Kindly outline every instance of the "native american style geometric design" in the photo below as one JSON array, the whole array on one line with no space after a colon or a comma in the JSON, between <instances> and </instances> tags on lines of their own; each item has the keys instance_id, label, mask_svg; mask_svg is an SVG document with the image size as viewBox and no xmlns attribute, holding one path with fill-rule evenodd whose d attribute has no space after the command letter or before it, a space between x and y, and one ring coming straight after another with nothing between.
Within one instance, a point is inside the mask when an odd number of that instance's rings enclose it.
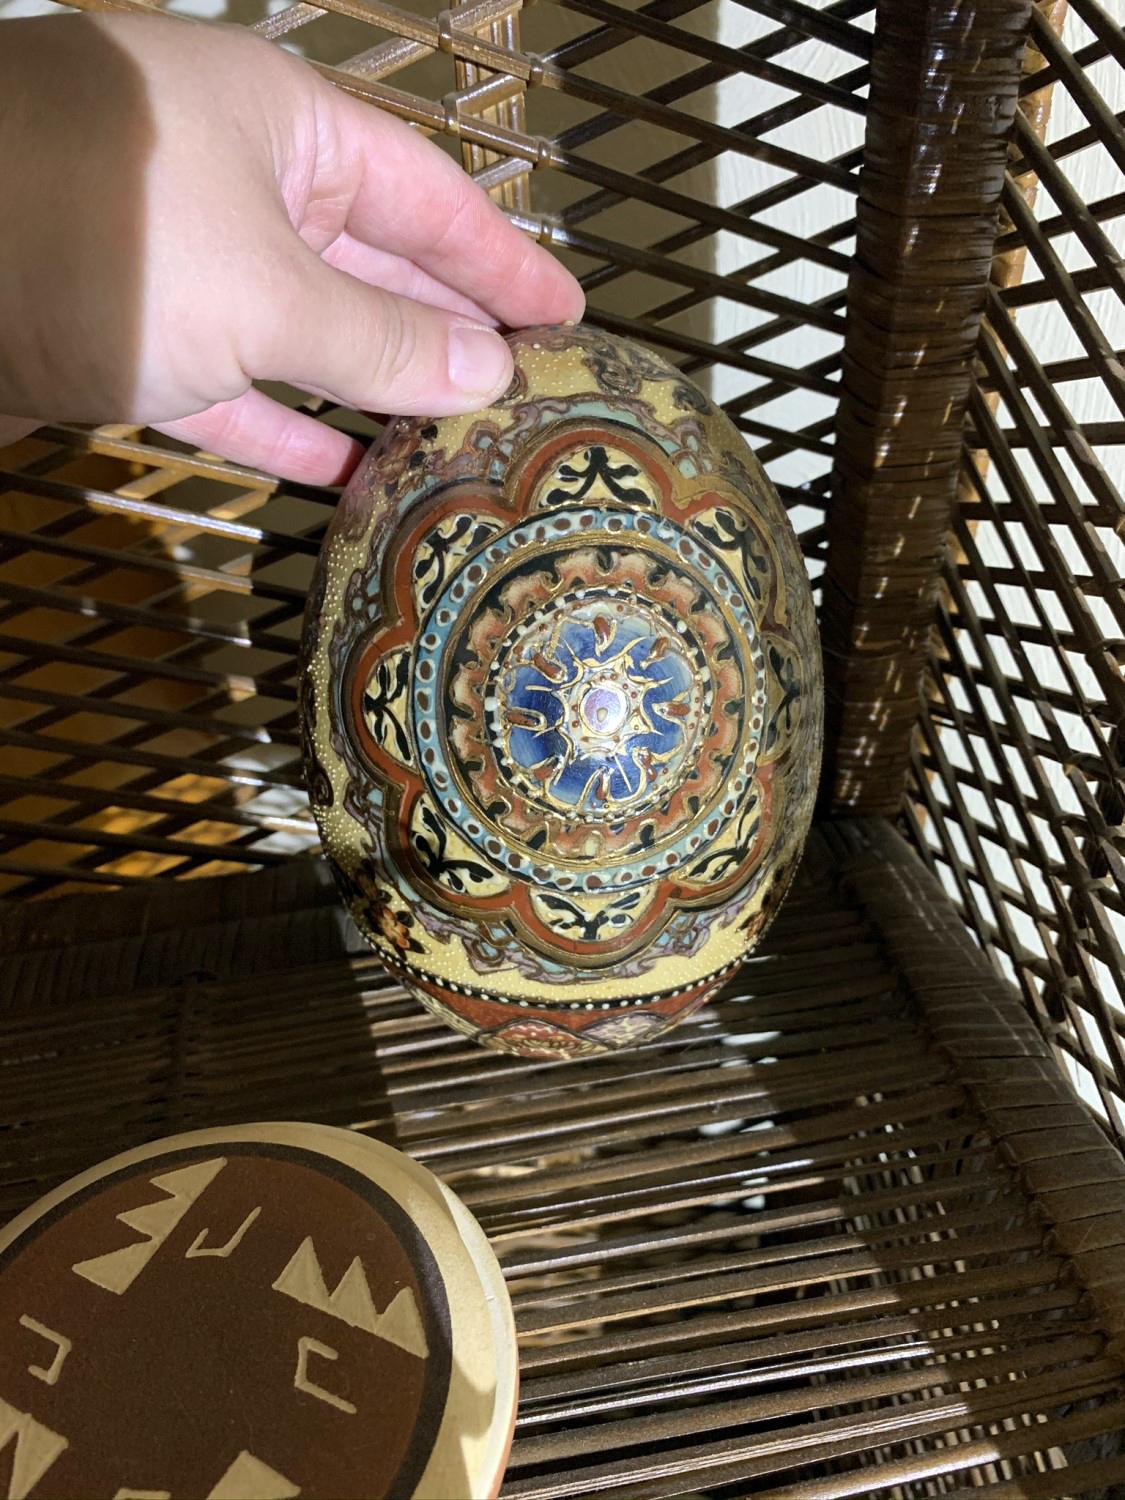
<instances>
[{"instance_id":1,"label":"native american style geometric design","mask_svg":"<svg viewBox=\"0 0 1125 1500\"><path fill-rule=\"evenodd\" d=\"M503 400L473 417L396 421L349 485L323 550L305 624L302 723L309 788L325 848L356 921L392 971L453 1025L497 1049L550 1057L583 1057L653 1037L706 1000L755 942L790 878L811 816L822 723L820 664L808 579L782 505L734 428L677 370L647 351L594 330L550 327L513 336L517 375Z\"/></svg>"},{"instance_id":2,"label":"native american style geometric design","mask_svg":"<svg viewBox=\"0 0 1125 1500\"><path fill-rule=\"evenodd\" d=\"M343 1495L428 1500L497 1493L511 1437L517 1382L515 1331L499 1265L464 1207L419 1165L356 1132L283 1124L212 1129L140 1147L86 1172L0 1229L0 1485L0 1495L49 1499L196 1496L219 1500L335 1500Z\"/></svg>"}]
</instances>

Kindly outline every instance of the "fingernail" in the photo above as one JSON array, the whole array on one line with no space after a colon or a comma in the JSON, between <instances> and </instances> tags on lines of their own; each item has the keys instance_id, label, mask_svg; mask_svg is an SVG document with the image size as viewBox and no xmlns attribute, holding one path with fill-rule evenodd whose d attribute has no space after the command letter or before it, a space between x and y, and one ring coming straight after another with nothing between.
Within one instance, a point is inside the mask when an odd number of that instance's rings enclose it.
<instances>
[{"instance_id":1,"label":"fingernail","mask_svg":"<svg viewBox=\"0 0 1125 1500\"><path fill-rule=\"evenodd\" d=\"M453 385L467 395L476 398L490 397L504 390L511 379L512 361L508 347L499 336L487 329L471 325L457 325L450 332L448 358L449 376Z\"/></svg>"}]
</instances>

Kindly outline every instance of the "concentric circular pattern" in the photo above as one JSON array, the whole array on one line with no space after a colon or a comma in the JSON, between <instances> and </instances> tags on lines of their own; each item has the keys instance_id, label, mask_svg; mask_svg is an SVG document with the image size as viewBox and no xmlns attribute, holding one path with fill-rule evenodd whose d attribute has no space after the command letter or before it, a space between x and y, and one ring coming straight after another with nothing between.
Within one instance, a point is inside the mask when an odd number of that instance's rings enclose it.
<instances>
[{"instance_id":1,"label":"concentric circular pattern","mask_svg":"<svg viewBox=\"0 0 1125 1500\"><path fill-rule=\"evenodd\" d=\"M710 712L713 695L706 655L684 625L643 604L625 590L577 590L552 601L502 643L490 672L485 706L489 736L506 775L523 793L565 817L596 823L614 822L667 797L688 771L704 716Z\"/></svg>"},{"instance_id":2,"label":"concentric circular pattern","mask_svg":"<svg viewBox=\"0 0 1125 1500\"><path fill-rule=\"evenodd\" d=\"M653 1037L703 1002L756 940L792 871L810 818L821 731L820 672L809 586L791 529L766 479L730 424L671 366L635 346L586 329L538 329L513 337L517 376L505 400L473 417L395 422L349 486L322 554L305 635L303 731L309 783L326 850L357 922L387 963L433 1010L489 1046L542 1056L581 1056Z\"/></svg>"},{"instance_id":3,"label":"concentric circular pattern","mask_svg":"<svg viewBox=\"0 0 1125 1500\"><path fill-rule=\"evenodd\" d=\"M699 856L728 825L721 800L744 793L754 766L766 706L765 673L752 616L725 569L711 559L701 579L689 579L679 560L679 529L669 521L589 511L552 517L540 527L516 527L488 554L503 566L474 593L457 572L432 615L418 649L413 724L423 748L422 768L435 800L481 853L514 875L563 891L619 888L639 884ZM616 583L602 576L592 547L607 547L627 536L630 550L614 547ZM452 712L442 726L428 708L434 681ZM693 614L679 612L688 592L696 594ZM717 675L725 712L715 718ZM721 653L715 674L709 659Z\"/></svg>"}]
</instances>

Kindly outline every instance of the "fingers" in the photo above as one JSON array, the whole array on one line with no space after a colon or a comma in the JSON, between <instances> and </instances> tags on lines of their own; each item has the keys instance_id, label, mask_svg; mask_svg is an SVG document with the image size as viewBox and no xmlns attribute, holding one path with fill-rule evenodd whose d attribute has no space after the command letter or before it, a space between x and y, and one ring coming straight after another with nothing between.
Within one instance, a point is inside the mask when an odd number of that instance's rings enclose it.
<instances>
[{"instance_id":1,"label":"fingers","mask_svg":"<svg viewBox=\"0 0 1125 1500\"><path fill-rule=\"evenodd\" d=\"M322 259L330 265L368 284L410 299L462 314L472 321L490 326L495 320L480 306L430 275L412 262L363 242L344 231L322 254Z\"/></svg>"},{"instance_id":2,"label":"fingers","mask_svg":"<svg viewBox=\"0 0 1125 1500\"><path fill-rule=\"evenodd\" d=\"M411 261L439 281L472 300L501 323L515 327L580 319L585 298L576 280L550 254L512 226L501 211L444 152L406 124L339 91L327 89L317 96L334 147L326 156L328 173L335 171L355 186L346 228L355 239Z\"/></svg>"},{"instance_id":3,"label":"fingers","mask_svg":"<svg viewBox=\"0 0 1125 1500\"><path fill-rule=\"evenodd\" d=\"M344 484L362 454L362 446L346 435L299 412L294 412L253 388L241 396L184 419L156 425L156 430L226 459L291 480L320 485Z\"/></svg>"},{"instance_id":4,"label":"fingers","mask_svg":"<svg viewBox=\"0 0 1125 1500\"><path fill-rule=\"evenodd\" d=\"M253 378L276 380L330 394L337 402L363 410L403 415L439 416L472 411L485 406L505 391L512 377L513 359L505 342L496 332L462 315L408 299L364 283L329 266L304 249L293 269L294 283L285 288L283 315L255 320L259 344L242 365Z\"/></svg>"}]
</instances>

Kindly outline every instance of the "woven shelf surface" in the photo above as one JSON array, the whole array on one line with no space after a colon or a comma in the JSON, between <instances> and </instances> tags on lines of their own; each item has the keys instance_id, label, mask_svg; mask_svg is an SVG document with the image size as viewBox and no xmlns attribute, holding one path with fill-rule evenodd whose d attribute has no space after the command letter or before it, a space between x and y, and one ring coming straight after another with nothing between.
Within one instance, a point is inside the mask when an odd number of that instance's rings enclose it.
<instances>
[{"instance_id":1,"label":"woven shelf surface","mask_svg":"<svg viewBox=\"0 0 1125 1500\"><path fill-rule=\"evenodd\" d=\"M54 1183L118 1149L180 1129L258 1119L301 1118L354 1127L409 1152L453 1185L487 1230L508 1278L520 1334L523 1387L506 1497L763 1495L803 1500L869 1496L1112 1497L1125 1482L1125 1165L1064 1081L1015 992L995 977L934 880L885 822L827 823L814 834L798 885L762 951L723 997L665 1042L579 1063L542 1063L487 1054L437 1024L386 977L339 918L323 867L311 860L225 883L140 891L9 909L0 942L11 954L0 1010L0 1216L7 1217Z\"/></svg>"}]
</instances>

